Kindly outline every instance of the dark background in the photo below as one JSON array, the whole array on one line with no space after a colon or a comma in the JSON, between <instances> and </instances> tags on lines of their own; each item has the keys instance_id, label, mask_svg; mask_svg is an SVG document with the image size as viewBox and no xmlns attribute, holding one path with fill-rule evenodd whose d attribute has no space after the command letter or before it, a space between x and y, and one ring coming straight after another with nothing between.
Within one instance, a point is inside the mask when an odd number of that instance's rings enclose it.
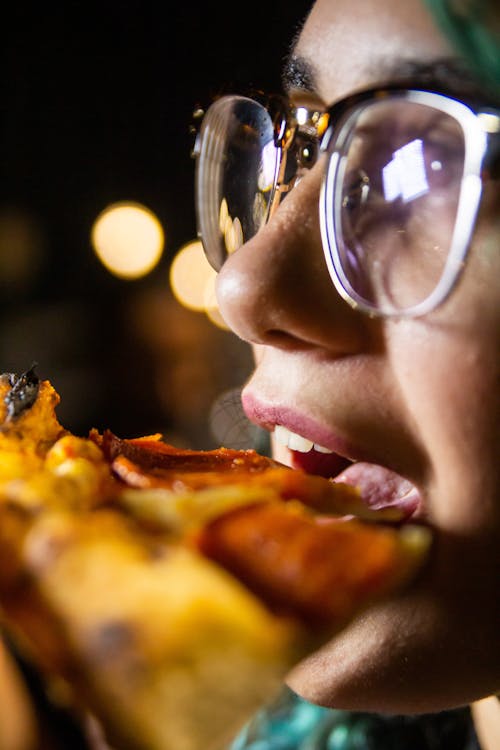
<instances>
[{"instance_id":1,"label":"dark background","mask_svg":"<svg viewBox=\"0 0 500 750\"><path fill-rule=\"evenodd\" d=\"M36 360L40 376L51 379L63 398L58 414L67 428L84 433L92 426L110 427L123 436L159 431L199 448L221 442L207 427L209 413L219 394L238 389L251 369L247 346L208 322L203 314L186 311L169 294L167 269L178 248L195 237L191 116L195 106L205 106L217 92L253 87L279 91L281 68L288 46L310 3L278 1L258 4L141 2L20 4L4 16L1 50L0 189L0 370L21 372ZM142 281L122 281L110 275L98 261L90 246L90 229L97 215L110 203L124 200L141 202L156 213L166 232L166 251L157 269ZM241 419L235 406L233 421Z\"/></svg>"}]
</instances>

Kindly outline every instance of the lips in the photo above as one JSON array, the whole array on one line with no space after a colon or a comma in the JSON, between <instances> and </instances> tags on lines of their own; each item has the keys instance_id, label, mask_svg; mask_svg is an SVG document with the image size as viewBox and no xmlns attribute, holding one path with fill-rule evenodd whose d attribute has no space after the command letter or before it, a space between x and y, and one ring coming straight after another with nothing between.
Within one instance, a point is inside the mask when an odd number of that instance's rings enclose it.
<instances>
[{"instance_id":1,"label":"lips","mask_svg":"<svg viewBox=\"0 0 500 750\"><path fill-rule=\"evenodd\" d=\"M365 451L358 450L336 435L330 435L307 418L302 418L285 410L279 410L275 407L268 409L259 405L247 396L242 403L249 418L272 432L275 440L279 445L287 448L289 464L294 468L357 487L365 504L373 510L392 508L397 508L401 513L401 520L407 520L421 510L421 495L417 488L407 479L390 468L369 461ZM296 430L304 429L305 435ZM286 418L287 426L283 425Z\"/></svg>"}]
</instances>

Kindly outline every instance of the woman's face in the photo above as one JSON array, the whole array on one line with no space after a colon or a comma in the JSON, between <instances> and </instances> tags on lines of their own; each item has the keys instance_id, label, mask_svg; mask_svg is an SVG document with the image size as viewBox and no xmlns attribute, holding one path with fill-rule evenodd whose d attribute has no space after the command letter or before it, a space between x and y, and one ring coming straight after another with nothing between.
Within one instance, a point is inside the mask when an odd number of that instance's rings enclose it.
<instances>
[{"instance_id":1,"label":"woman's face","mask_svg":"<svg viewBox=\"0 0 500 750\"><path fill-rule=\"evenodd\" d=\"M335 452L329 454L278 447L279 458L294 466L317 470L358 483L373 502L391 502L406 495L408 507L433 527L435 542L429 564L418 582L406 592L368 610L318 652L299 665L288 678L291 687L307 699L341 708L404 712L435 710L472 701L500 690L499 596L500 500L499 422L500 402L500 222L495 218L497 185L487 183L480 220L461 280L447 301L431 313L416 319L372 319L350 308L335 292L323 258L318 217L318 199L324 162L322 157L287 197L269 223L227 260L218 278L218 296L223 316L238 335L254 344L257 366L242 396L249 417L273 432L277 424L285 443L290 431ZM314 6L294 49L310 75L306 92L292 80L290 94L295 102L324 107L358 89L388 82L403 61L431 62L451 54L420 0L319 0ZM303 449L311 445L293 436L289 446ZM356 462L345 470L345 458Z\"/></svg>"}]
</instances>

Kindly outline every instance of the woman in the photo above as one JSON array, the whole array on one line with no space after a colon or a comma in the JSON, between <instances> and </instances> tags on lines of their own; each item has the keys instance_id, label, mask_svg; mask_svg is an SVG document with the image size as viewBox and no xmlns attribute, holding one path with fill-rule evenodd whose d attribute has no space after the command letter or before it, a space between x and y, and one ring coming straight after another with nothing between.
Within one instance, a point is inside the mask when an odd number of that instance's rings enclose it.
<instances>
[{"instance_id":1,"label":"woman","mask_svg":"<svg viewBox=\"0 0 500 750\"><path fill-rule=\"evenodd\" d=\"M485 34L470 33L482 15L472 17L473 27L438 8L436 16L418 0L317 0L294 44L285 72L289 109L272 101L268 110L241 100L219 100L206 117L199 146L197 196L199 224L208 257L219 270L218 295L221 312L231 328L255 348L256 369L243 392L243 406L250 419L271 432L277 456L281 461L358 485L370 505L396 504L432 527L435 541L432 558L417 586L364 614L291 673L288 685L307 701L340 709L410 715L463 707L500 691L499 609L500 485L499 439L500 313L500 224L498 220L499 128L498 49ZM488 29L495 31L498 14L493 3L484 5ZM444 20L453 24L454 35L443 35ZM469 63L456 45L457 39L472 57ZM344 103L354 92L370 92ZM492 741L479 731L485 749Z\"/></svg>"}]
</instances>

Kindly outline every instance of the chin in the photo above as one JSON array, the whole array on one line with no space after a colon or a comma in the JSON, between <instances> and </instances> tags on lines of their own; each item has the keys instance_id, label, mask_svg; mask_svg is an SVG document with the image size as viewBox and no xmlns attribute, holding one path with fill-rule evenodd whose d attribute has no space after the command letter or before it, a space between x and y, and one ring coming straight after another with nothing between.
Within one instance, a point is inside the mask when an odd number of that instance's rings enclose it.
<instances>
[{"instance_id":1,"label":"chin","mask_svg":"<svg viewBox=\"0 0 500 750\"><path fill-rule=\"evenodd\" d=\"M498 531L483 509L497 481L482 483L461 475L455 482L442 481L440 495L436 497L436 488L421 486L419 495L427 499L429 506L448 509L438 518L427 518L433 531L433 545L430 557L422 574L409 588L363 612L319 650L303 661L288 675L287 684L296 693L307 701L331 708L394 714L414 714L436 712L468 705L500 691L500 660L498 576ZM278 445L275 454L280 461L293 465L297 455ZM470 497L477 497L477 517L468 511L462 515L457 510L470 508Z\"/></svg>"},{"instance_id":2,"label":"chin","mask_svg":"<svg viewBox=\"0 0 500 750\"><path fill-rule=\"evenodd\" d=\"M467 705L499 691L500 654L497 625L499 621L494 612L495 575L491 572L485 586L479 586L471 579L460 586L457 580L443 581L439 549L438 554L417 587L367 610L321 649L299 664L288 676L287 683L292 690L308 701L332 708L396 714L413 714L435 712ZM448 566L445 543L442 564ZM478 610L485 614L481 619L477 617Z\"/></svg>"}]
</instances>

